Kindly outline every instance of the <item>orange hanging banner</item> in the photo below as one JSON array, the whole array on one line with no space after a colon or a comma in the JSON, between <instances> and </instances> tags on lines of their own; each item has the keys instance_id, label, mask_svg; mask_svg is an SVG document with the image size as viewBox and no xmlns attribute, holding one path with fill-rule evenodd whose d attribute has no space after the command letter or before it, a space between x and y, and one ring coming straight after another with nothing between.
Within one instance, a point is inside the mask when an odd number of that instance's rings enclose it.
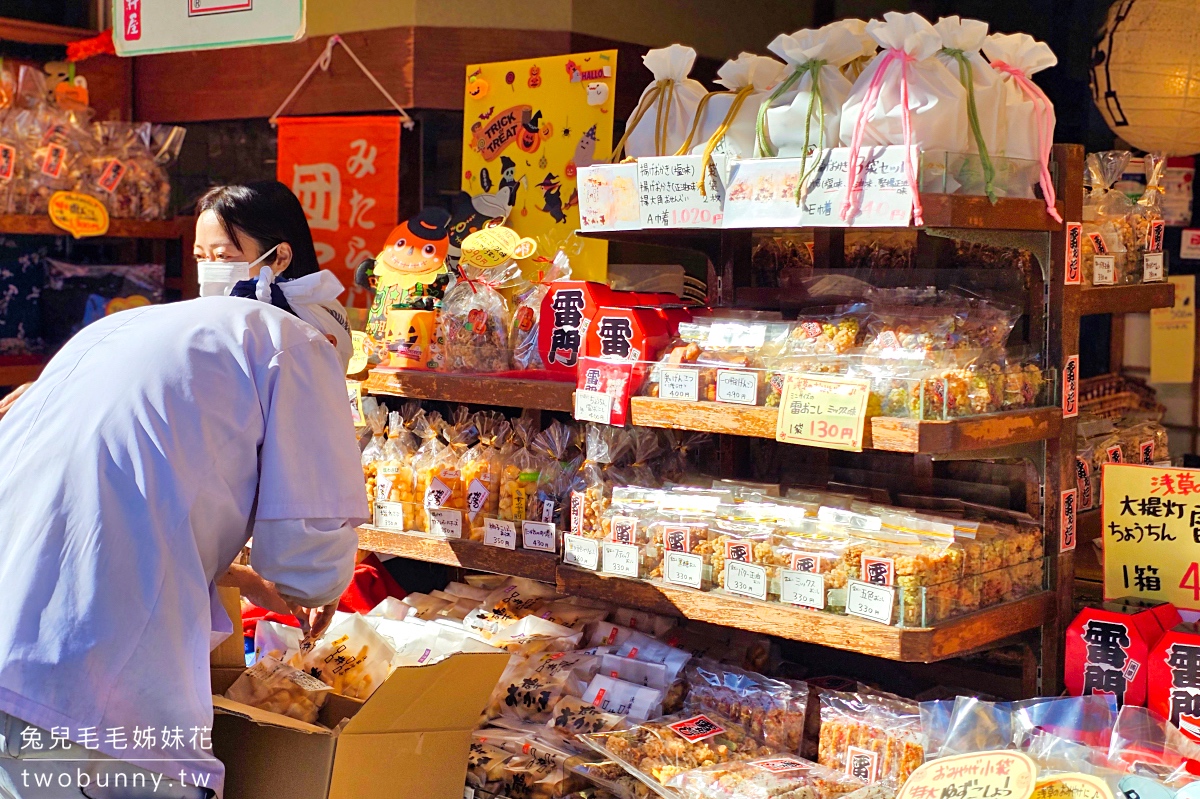
<instances>
[{"instance_id":1,"label":"orange hanging banner","mask_svg":"<svg viewBox=\"0 0 1200 799\"><path fill-rule=\"evenodd\" d=\"M349 291L341 299L349 306L366 307L369 303L365 290L354 286L354 271L359 262L379 252L399 218L399 157L401 118L397 116L369 116L361 117L280 117L278 123L277 179L291 188L304 206L321 266L332 271Z\"/></svg>"}]
</instances>

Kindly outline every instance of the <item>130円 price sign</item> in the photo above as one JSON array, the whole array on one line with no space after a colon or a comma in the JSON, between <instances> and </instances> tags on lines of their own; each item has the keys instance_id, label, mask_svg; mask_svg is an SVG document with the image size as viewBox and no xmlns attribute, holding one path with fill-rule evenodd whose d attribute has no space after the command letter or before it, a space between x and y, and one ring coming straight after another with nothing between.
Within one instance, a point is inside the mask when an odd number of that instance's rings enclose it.
<instances>
[{"instance_id":1,"label":"130\u5186 price sign","mask_svg":"<svg viewBox=\"0 0 1200 799\"><path fill-rule=\"evenodd\" d=\"M866 411L870 390L870 380L826 375L788 374L781 393L780 407L775 437L779 442L853 451L862 451Z\"/></svg>"},{"instance_id":2,"label":"130\u5186 price sign","mask_svg":"<svg viewBox=\"0 0 1200 799\"><path fill-rule=\"evenodd\" d=\"M1102 531L1104 554L1104 597L1108 599L1130 596L1171 602L1180 608L1200 610L1200 470L1123 464L1105 464L1103 468Z\"/></svg>"}]
</instances>

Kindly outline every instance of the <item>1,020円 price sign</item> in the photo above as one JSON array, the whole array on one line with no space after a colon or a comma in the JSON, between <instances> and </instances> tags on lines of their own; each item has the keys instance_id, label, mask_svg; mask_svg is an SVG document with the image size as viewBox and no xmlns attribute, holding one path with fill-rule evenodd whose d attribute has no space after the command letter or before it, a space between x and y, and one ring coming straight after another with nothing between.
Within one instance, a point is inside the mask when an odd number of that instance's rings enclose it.
<instances>
[{"instance_id":1,"label":"1,020\u5186 price sign","mask_svg":"<svg viewBox=\"0 0 1200 799\"><path fill-rule=\"evenodd\" d=\"M870 384L866 379L821 375L791 374L786 377L782 392L775 438L781 442L861 452Z\"/></svg>"},{"instance_id":2,"label":"1,020\u5186 price sign","mask_svg":"<svg viewBox=\"0 0 1200 799\"><path fill-rule=\"evenodd\" d=\"M1105 464L1103 468L1102 535L1104 554L1104 594L1106 599L1131 596L1171 602L1181 609L1200 610L1200 470L1127 464Z\"/></svg>"}]
</instances>

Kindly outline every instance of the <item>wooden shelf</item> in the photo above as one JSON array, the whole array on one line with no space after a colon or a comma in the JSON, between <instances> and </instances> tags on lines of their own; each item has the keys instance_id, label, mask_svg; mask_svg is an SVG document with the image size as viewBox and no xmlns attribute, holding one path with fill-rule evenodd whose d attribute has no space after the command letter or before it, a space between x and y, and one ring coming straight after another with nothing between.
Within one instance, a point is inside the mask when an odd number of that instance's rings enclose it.
<instances>
[{"instance_id":1,"label":"wooden shelf","mask_svg":"<svg viewBox=\"0 0 1200 799\"><path fill-rule=\"evenodd\" d=\"M109 232L103 238L177 239L184 235L185 229L195 224L193 218L181 217L176 219L148 221L128 219L110 219ZM54 225L47 215L0 215L0 235L36 235L69 236L70 234Z\"/></svg>"},{"instance_id":2,"label":"wooden shelf","mask_svg":"<svg viewBox=\"0 0 1200 799\"><path fill-rule=\"evenodd\" d=\"M552 583L556 580L557 558L555 554L533 552L520 549L508 550L465 539L446 539L427 536L417 533L382 530L368 526L358 527L360 549L427 562L486 572L506 574Z\"/></svg>"},{"instance_id":3,"label":"wooden shelf","mask_svg":"<svg viewBox=\"0 0 1200 799\"><path fill-rule=\"evenodd\" d=\"M1131 285L1098 287L1085 286L1080 290L1080 315L1140 313L1147 312L1155 308L1169 308L1174 306L1175 286L1169 282Z\"/></svg>"},{"instance_id":4,"label":"wooden shelf","mask_svg":"<svg viewBox=\"0 0 1200 799\"><path fill-rule=\"evenodd\" d=\"M364 386L366 392L418 399L480 404L558 411L573 411L574 383L545 380L535 380L408 370L393 370L382 368L371 370Z\"/></svg>"},{"instance_id":5,"label":"wooden shelf","mask_svg":"<svg viewBox=\"0 0 1200 799\"><path fill-rule=\"evenodd\" d=\"M873 417L864 435L863 449L915 453L941 453L955 451L986 449L1053 438L1057 435L1062 416L1059 408L1038 408L968 417L945 421L925 421L887 417ZM687 402L635 396L631 401L631 422L636 426L659 427L775 439L778 412L776 408L742 406L711 402Z\"/></svg>"},{"instance_id":6,"label":"wooden shelf","mask_svg":"<svg viewBox=\"0 0 1200 799\"><path fill-rule=\"evenodd\" d=\"M724 626L901 661L931 662L965 654L1042 624L1054 611L1054 593L1047 591L1016 601L959 617L932 628L898 628L851 617L655 583L649 583L602 575L571 566L559 565L557 587L561 594L586 597L632 608L708 622L717 620Z\"/></svg>"}]
</instances>

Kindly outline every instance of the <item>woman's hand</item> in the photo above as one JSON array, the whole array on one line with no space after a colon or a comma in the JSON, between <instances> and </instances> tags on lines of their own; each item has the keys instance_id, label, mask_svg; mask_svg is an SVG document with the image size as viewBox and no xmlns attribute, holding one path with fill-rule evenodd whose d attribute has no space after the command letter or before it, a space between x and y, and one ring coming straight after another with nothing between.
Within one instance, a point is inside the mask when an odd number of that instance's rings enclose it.
<instances>
[{"instance_id":1,"label":"woman's hand","mask_svg":"<svg viewBox=\"0 0 1200 799\"><path fill-rule=\"evenodd\" d=\"M32 382L19 386L7 395L0 399L0 420L11 409L16 400L32 386Z\"/></svg>"}]
</instances>

